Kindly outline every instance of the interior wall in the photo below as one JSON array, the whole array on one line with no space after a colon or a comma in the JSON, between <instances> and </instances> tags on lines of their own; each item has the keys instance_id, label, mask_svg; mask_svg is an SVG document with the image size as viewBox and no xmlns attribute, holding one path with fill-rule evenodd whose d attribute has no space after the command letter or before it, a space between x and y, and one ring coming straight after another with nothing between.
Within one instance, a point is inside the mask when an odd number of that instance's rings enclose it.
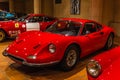
<instances>
[{"instance_id":1,"label":"interior wall","mask_svg":"<svg viewBox=\"0 0 120 80\"><path fill-rule=\"evenodd\" d=\"M108 25L110 25L111 21L112 23L114 19L114 0L103 0L103 12L102 16L103 14L102 19L102 23Z\"/></svg>"},{"instance_id":2,"label":"interior wall","mask_svg":"<svg viewBox=\"0 0 120 80\"><path fill-rule=\"evenodd\" d=\"M9 6L8 2L0 2L0 10L10 11L9 10Z\"/></svg>"},{"instance_id":3,"label":"interior wall","mask_svg":"<svg viewBox=\"0 0 120 80\"><path fill-rule=\"evenodd\" d=\"M14 11L17 13L24 13L25 11L25 0L14 0Z\"/></svg>"},{"instance_id":4,"label":"interior wall","mask_svg":"<svg viewBox=\"0 0 120 80\"><path fill-rule=\"evenodd\" d=\"M114 20L115 21L111 22L111 26L113 27L115 31L117 36L120 36L120 9L119 11L120 5L120 0L114 0Z\"/></svg>"},{"instance_id":5,"label":"interior wall","mask_svg":"<svg viewBox=\"0 0 120 80\"><path fill-rule=\"evenodd\" d=\"M33 9L33 0L29 0L29 2L26 0L14 0L14 12L17 13L18 17L20 17L24 15L29 13L33 13L34 12Z\"/></svg>"},{"instance_id":6,"label":"interior wall","mask_svg":"<svg viewBox=\"0 0 120 80\"><path fill-rule=\"evenodd\" d=\"M91 4L90 9L90 13L88 14L92 15L90 17L91 20L94 20L98 22L102 23L102 19L103 5L103 0L89 0L92 1L88 4Z\"/></svg>"},{"instance_id":7,"label":"interior wall","mask_svg":"<svg viewBox=\"0 0 120 80\"><path fill-rule=\"evenodd\" d=\"M72 0L62 0L62 3L58 4L55 4L55 0L54 0L53 4L54 2L54 16L62 18L63 17L73 17L80 18L89 19L90 17L90 13L89 15L90 11L90 3L89 5L90 1L91 0L80 0L80 14L78 15L72 15L70 12L70 1Z\"/></svg>"},{"instance_id":8,"label":"interior wall","mask_svg":"<svg viewBox=\"0 0 120 80\"><path fill-rule=\"evenodd\" d=\"M41 13L44 14L51 16L53 16L53 6L54 8L53 4L53 0L42 0L42 2L41 7L42 5Z\"/></svg>"},{"instance_id":9,"label":"interior wall","mask_svg":"<svg viewBox=\"0 0 120 80\"><path fill-rule=\"evenodd\" d=\"M114 21L116 22L120 22L120 9L119 11L120 5L120 0L116 0L114 1L115 3L115 7L114 12L115 10L114 15Z\"/></svg>"},{"instance_id":10,"label":"interior wall","mask_svg":"<svg viewBox=\"0 0 120 80\"><path fill-rule=\"evenodd\" d=\"M28 13L26 14L30 13L34 13L34 11L33 8L34 10L33 4L33 0L29 0L29 3L28 0L25 0L25 13Z\"/></svg>"}]
</instances>

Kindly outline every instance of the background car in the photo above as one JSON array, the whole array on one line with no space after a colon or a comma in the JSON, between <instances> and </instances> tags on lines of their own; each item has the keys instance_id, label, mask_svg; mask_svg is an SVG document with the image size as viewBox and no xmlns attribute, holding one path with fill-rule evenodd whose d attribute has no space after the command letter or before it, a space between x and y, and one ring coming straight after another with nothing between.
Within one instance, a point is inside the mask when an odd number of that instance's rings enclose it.
<instances>
[{"instance_id":1,"label":"background car","mask_svg":"<svg viewBox=\"0 0 120 80\"><path fill-rule=\"evenodd\" d=\"M56 21L59 19L52 17L50 17L45 15L39 14L31 14L24 16L17 19L13 21L1 21L0 24L0 42L4 41L7 37L11 37L9 38L14 37L15 37L19 34L23 32L33 30L44 31L45 30Z\"/></svg>"},{"instance_id":2,"label":"background car","mask_svg":"<svg viewBox=\"0 0 120 80\"><path fill-rule=\"evenodd\" d=\"M16 14L15 13L11 13L6 11L0 11L0 21L9 20L13 20L17 18Z\"/></svg>"},{"instance_id":3,"label":"background car","mask_svg":"<svg viewBox=\"0 0 120 80\"><path fill-rule=\"evenodd\" d=\"M87 68L89 80L119 80L120 78L119 73L120 75L120 63L119 65L120 61L120 46L115 48L114 48L110 50L96 56L89 61L86 67Z\"/></svg>"},{"instance_id":4,"label":"background car","mask_svg":"<svg viewBox=\"0 0 120 80\"><path fill-rule=\"evenodd\" d=\"M16 62L18 62L18 63L30 66L39 66L52 64L59 63L60 66L62 70L68 71L74 68L80 58L85 56L95 51L104 47L106 49L107 49L111 48L113 44L114 32L110 27L104 26L94 21L88 20L79 19L75 18L65 18L61 20L56 22L48 28L45 32L35 31L31 31L25 32L19 35L18 39L11 44L3 53L4 56L7 56Z\"/></svg>"}]
</instances>

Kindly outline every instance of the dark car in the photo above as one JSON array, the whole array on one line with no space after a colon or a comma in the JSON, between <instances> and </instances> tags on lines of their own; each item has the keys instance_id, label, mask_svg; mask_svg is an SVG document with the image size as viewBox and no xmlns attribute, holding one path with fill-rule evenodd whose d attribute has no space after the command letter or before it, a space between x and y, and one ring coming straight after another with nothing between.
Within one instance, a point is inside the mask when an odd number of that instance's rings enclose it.
<instances>
[{"instance_id":1,"label":"dark car","mask_svg":"<svg viewBox=\"0 0 120 80\"><path fill-rule=\"evenodd\" d=\"M15 14L13 13L12 13L5 11L0 11L0 21L9 20L13 20L17 18Z\"/></svg>"}]
</instances>

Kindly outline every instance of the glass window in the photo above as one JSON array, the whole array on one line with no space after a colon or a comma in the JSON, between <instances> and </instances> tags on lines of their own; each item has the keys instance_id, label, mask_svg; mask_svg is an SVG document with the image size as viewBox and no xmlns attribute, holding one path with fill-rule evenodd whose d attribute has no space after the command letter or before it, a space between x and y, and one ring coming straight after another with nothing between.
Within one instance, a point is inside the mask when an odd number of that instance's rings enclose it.
<instances>
[{"instance_id":1,"label":"glass window","mask_svg":"<svg viewBox=\"0 0 120 80\"><path fill-rule=\"evenodd\" d=\"M50 21L56 20L54 18L46 17L44 19L45 22Z\"/></svg>"},{"instance_id":2,"label":"glass window","mask_svg":"<svg viewBox=\"0 0 120 80\"><path fill-rule=\"evenodd\" d=\"M99 32L102 28L102 25L98 24L96 24L97 29Z\"/></svg>"},{"instance_id":3,"label":"glass window","mask_svg":"<svg viewBox=\"0 0 120 80\"><path fill-rule=\"evenodd\" d=\"M63 20L60 21L58 21L55 23L45 31L54 33L58 34L60 34L68 36L70 35L73 36L79 35L78 34L80 30L81 24L80 23L72 22L65 20L67 21Z\"/></svg>"},{"instance_id":4,"label":"glass window","mask_svg":"<svg viewBox=\"0 0 120 80\"><path fill-rule=\"evenodd\" d=\"M96 27L94 23L85 23L85 25L82 33L83 35L95 32L97 31Z\"/></svg>"},{"instance_id":5,"label":"glass window","mask_svg":"<svg viewBox=\"0 0 120 80\"><path fill-rule=\"evenodd\" d=\"M35 16L31 18L30 17L29 22L39 22L43 21L43 17L41 16Z\"/></svg>"},{"instance_id":6,"label":"glass window","mask_svg":"<svg viewBox=\"0 0 120 80\"><path fill-rule=\"evenodd\" d=\"M15 20L18 21L24 22L29 16L30 15L28 15L24 16L23 16Z\"/></svg>"}]
</instances>

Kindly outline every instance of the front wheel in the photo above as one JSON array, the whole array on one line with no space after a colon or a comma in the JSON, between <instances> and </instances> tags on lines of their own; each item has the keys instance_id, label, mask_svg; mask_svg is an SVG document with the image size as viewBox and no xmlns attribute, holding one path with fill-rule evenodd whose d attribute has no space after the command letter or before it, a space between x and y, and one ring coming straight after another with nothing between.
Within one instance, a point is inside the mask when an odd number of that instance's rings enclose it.
<instances>
[{"instance_id":1,"label":"front wheel","mask_svg":"<svg viewBox=\"0 0 120 80\"><path fill-rule=\"evenodd\" d=\"M114 38L113 34L110 34L105 45L105 49L109 49L113 46Z\"/></svg>"},{"instance_id":2,"label":"front wheel","mask_svg":"<svg viewBox=\"0 0 120 80\"><path fill-rule=\"evenodd\" d=\"M79 53L79 51L76 46L72 45L70 46L69 46L65 52L65 54L62 60L60 65L62 70L67 71L68 71L74 68L76 64L78 61L78 59L80 55L78 55Z\"/></svg>"},{"instance_id":3,"label":"front wheel","mask_svg":"<svg viewBox=\"0 0 120 80\"><path fill-rule=\"evenodd\" d=\"M5 32L1 30L0 31L0 42L4 41L6 37Z\"/></svg>"}]
</instances>

